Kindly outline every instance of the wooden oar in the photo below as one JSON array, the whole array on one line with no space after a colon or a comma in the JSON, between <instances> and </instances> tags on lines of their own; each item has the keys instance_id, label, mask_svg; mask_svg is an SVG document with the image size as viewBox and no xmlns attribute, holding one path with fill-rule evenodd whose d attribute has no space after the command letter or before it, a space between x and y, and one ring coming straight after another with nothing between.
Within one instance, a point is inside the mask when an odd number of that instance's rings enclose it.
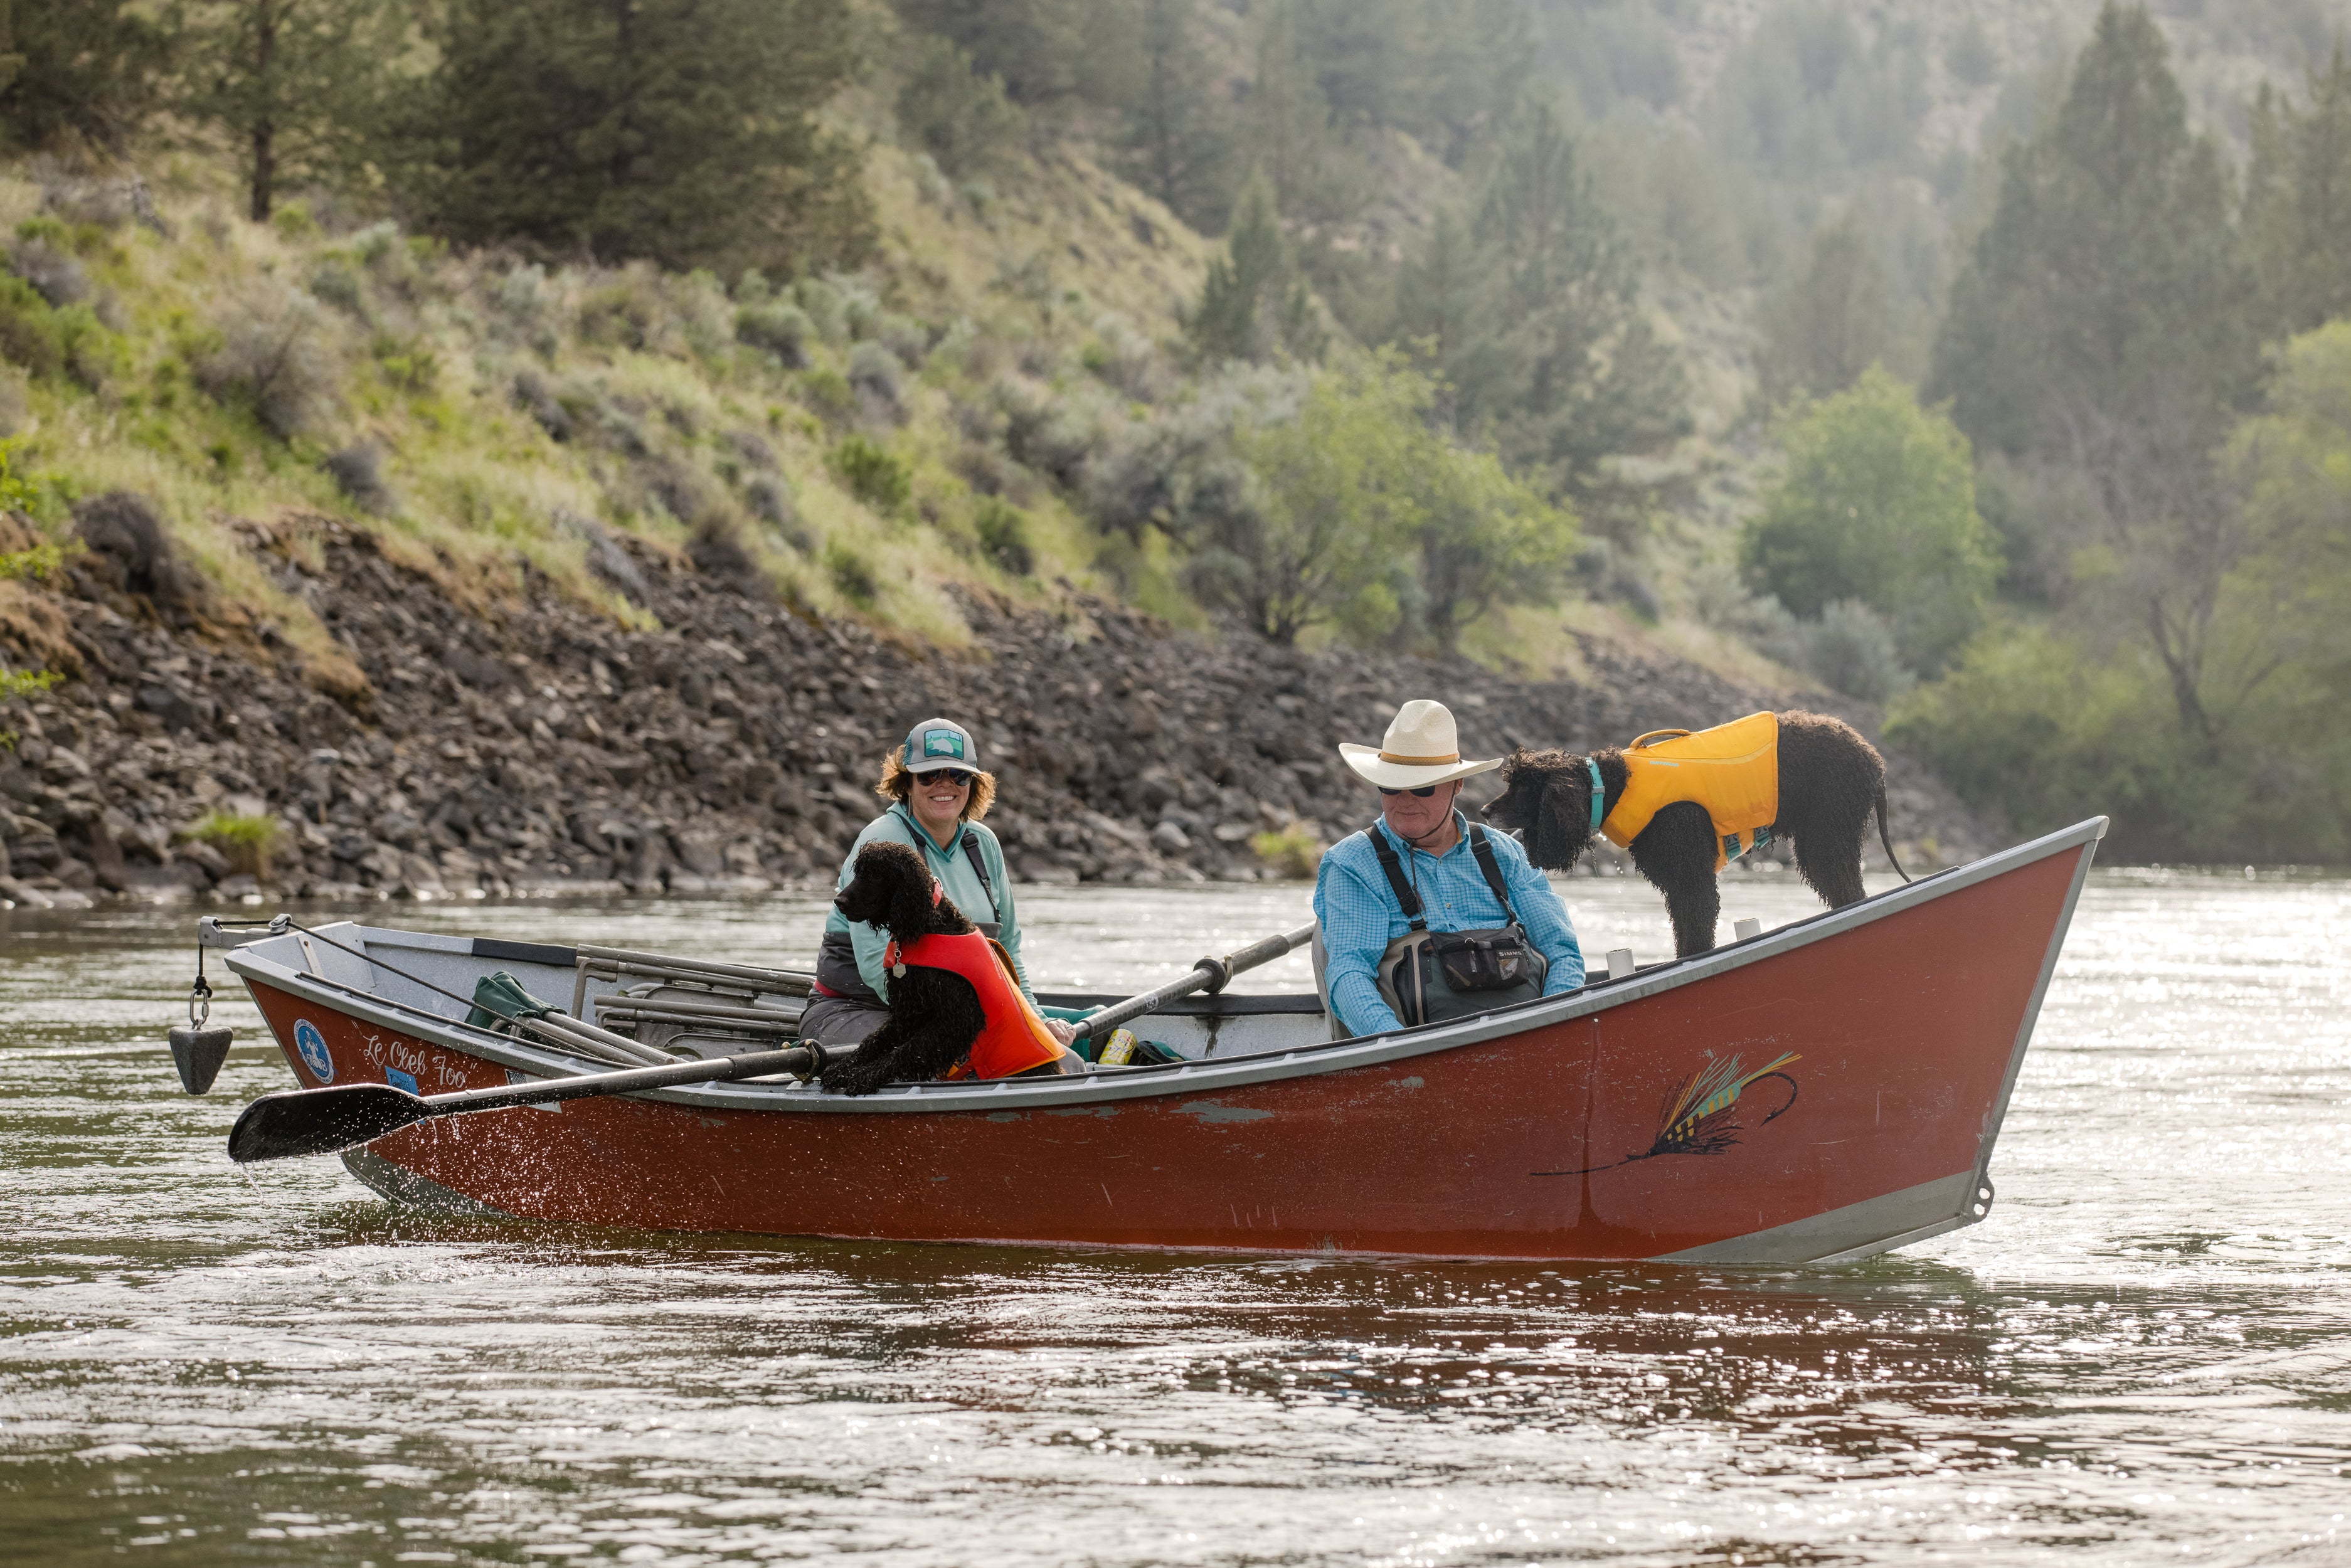
<instances>
[{"instance_id":1,"label":"wooden oar","mask_svg":"<svg viewBox=\"0 0 2351 1568\"><path fill-rule=\"evenodd\" d=\"M1219 992L1233 976L1272 960L1311 942L1317 926L1310 923L1292 931L1267 937L1222 958L1202 957L1187 976L1146 993L1099 1009L1076 1024L1078 1038L1107 1038L1108 1031L1123 1023L1154 1012L1168 1002L1198 991Z\"/></svg>"},{"instance_id":2,"label":"wooden oar","mask_svg":"<svg viewBox=\"0 0 2351 1568\"><path fill-rule=\"evenodd\" d=\"M229 1155L236 1163L254 1163L307 1155L336 1153L367 1143L420 1121L454 1114L558 1102L705 1082L722 1082L784 1072L810 1075L824 1067L827 1047L808 1042L794 1047L726 1057L477 1089L423 1097L387 1084L346 1085L266 1094L249 1104L238 1117L229 1137Z\"/></svg>"}]
</instances>

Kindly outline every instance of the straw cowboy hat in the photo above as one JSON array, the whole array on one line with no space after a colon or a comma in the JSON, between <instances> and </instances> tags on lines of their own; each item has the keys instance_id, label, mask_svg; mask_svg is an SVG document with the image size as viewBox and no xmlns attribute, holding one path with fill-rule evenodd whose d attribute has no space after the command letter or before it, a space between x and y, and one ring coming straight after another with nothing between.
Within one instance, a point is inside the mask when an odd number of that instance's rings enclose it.
<instances>
[{"instance_id":1,"label":"straw cowboy hat","mask_svg":"<svg viewBox=\"0 0 2351 1568\"><path fill-rule=\"evenodd\" d=\"M1389 789L1416 789L1498 768L1501 759L1465 760L1460 757L1455 717L1442 703L1419 698L1405 704L1388 727L1379 748L1343 742L1338 748L1343 759L1359 775L1374 785Z\"/></svg>"}]
</instances>

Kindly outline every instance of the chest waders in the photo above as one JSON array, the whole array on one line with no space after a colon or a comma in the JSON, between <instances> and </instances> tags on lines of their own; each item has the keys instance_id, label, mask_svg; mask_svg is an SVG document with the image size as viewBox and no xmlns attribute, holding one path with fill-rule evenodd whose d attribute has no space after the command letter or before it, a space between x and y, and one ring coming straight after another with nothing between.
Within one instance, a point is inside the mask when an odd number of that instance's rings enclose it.
<instances>
[{"instance_id":1,"label":"chest waders","mask_svg":"<svg viewBox=\"0 0 2351 1568\"><path fill-rule=\"evenodd\" d=\"M1541 997L1549 966L1520 925L1498 862L1482 826L1468 825L1468 842L1481 873L1510 922L1506 927L1441 933L1428 932L1421 899L1381 828L1375 823L1366 833L1411 928L1389 943L1374 970L1379 994L1406 1027L1447 1021Z\"/></svg>"}]
</instances>

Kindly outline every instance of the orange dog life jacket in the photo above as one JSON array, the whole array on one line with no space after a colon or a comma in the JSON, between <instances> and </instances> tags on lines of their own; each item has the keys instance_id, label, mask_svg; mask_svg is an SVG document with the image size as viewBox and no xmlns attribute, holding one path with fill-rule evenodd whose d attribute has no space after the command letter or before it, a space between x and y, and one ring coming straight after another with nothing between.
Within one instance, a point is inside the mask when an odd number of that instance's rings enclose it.
<instances>
[{"instance_id":1,"label":"orange dog life jacket","mask_svg":"<svg viewBox=\"0 0 2351 1568\"><path fill-rule=\"evenodd\" d=\"M1625 790L1602 824L1604 835L1619 847L1628 847L1663 806L1681 802L1698 802L1709 810L1717 841L1717 872L1732 860L1769 841L1769 828L1778 818L1777 716L1762 711L1706 731L1664 730L1643 735L1623 752L1629 776Z\"/></svg>"},{"instance_id":2,"label":"orange dog life jacket","mask_svg":"<svg viewBox=\"0 0 2351 1568\"><path fill-rule=\"evenodd\" d=\"M988 1080L1007 1077L1073 1055L1054 1038L1014 979L1010 958L999 944L977 932L959 935L927 934L902 949L893 940L885 949L884 962L894 975L906 965L943 969L960 976L973 986L987 1021L966 1060L946 1076Z\"/></svg>"}]
</instances>

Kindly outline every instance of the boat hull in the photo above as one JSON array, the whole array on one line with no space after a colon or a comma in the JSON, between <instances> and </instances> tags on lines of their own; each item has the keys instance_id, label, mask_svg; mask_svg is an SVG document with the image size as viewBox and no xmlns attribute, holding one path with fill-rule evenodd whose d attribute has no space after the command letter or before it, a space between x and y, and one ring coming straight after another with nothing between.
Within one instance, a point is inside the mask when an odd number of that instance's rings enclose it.
<instances>
[{"instance_id":1,"label":"boat hull","mask_svg":"<svg viewBox=\"0 0 2351 1568\"><path fill-rule=\"evenodd\" d=\"M1982 1218L1991 1200L1986 1168L2014 1077L2102 823L2092 824L1701 958L1465 1023L1256 1058L1027 1085L924 1085L852 1103L815 1092L727 1085L442 1118L381 1138L350 1162L355 1172L392 1196L533 1218L673 1230L727 1230L863 1239L1544 1260L1665 1259L1728 1263L1822 1261L1858 1257ZM509 1082L515 1050L335 995L246 951L234 957L301 1083L413 1082L425 1094Z\"/></svg>"}]
</instances>

